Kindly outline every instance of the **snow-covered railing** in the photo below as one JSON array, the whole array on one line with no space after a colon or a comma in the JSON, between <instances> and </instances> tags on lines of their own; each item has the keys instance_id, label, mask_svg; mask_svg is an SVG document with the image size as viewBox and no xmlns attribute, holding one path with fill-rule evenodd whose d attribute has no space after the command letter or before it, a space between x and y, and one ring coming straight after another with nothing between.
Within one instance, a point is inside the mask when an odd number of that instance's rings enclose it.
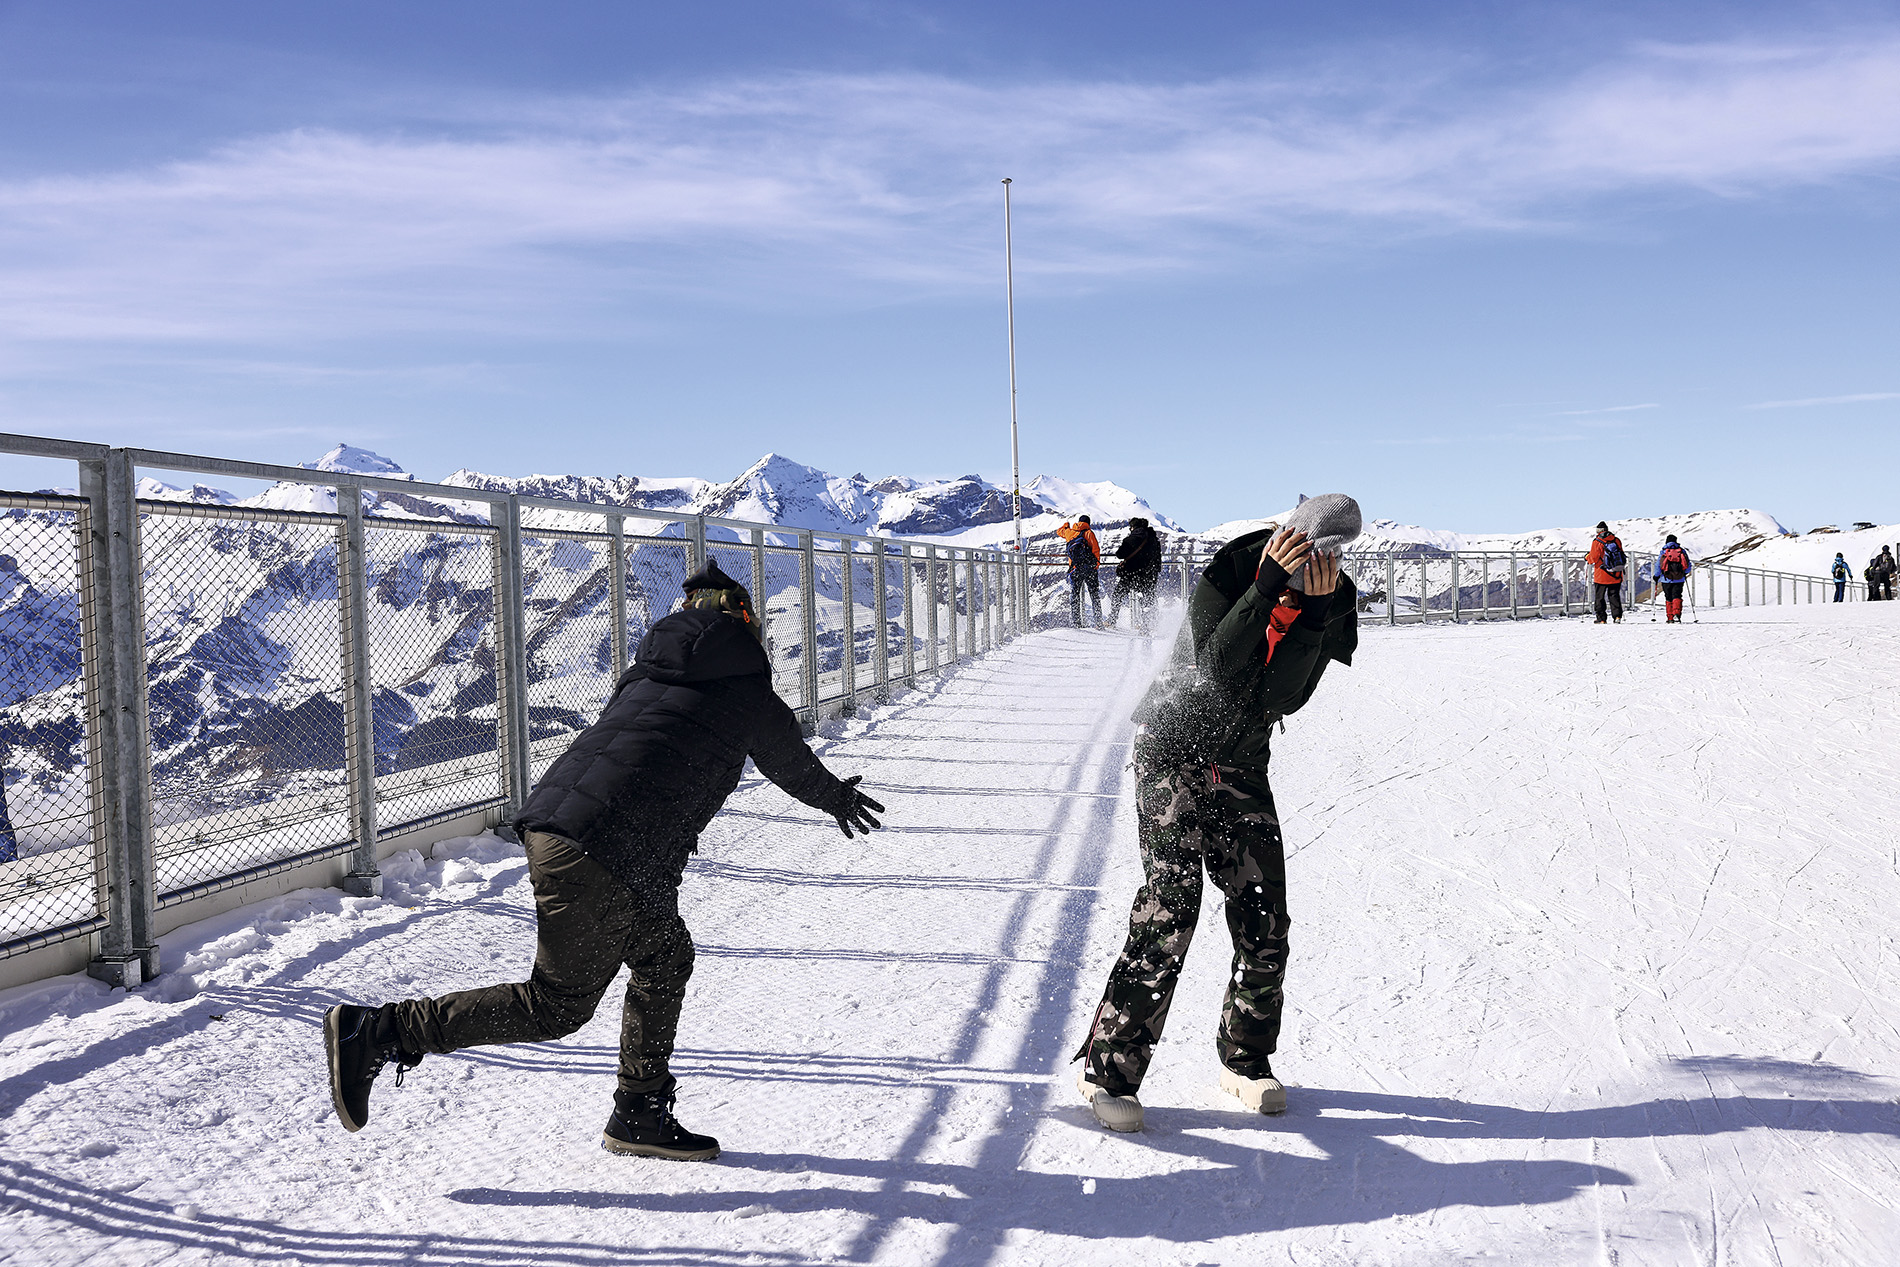
<instances>
[{"instance_id":1,"label":"snow-covered railing","mask_svg":"<svg viewBox=\"0 0 1900 1267\"><path fill-rule=\"evenodd\" d=\"M77 494L0 494L0 959L77 936L95 936L94 974L120 982L153 975L161 914L194 898L328 858L344 860L346 889L373 894L391 838L480 812L504 815L599 709L645 628L676 605L683 578L710 560L752 590L772 655L777 690L808 724L991 648L1032 626L1026 561L1015 555L389 478L21 436L0 436L0 452L75 462ZM277 489L252 503L139 497L140 469L274 481Z\"/></svg>"},{"instance_id":2,"label":"snow-covered railing","mask_svg":"<svg viewBox=\"0 0 1900 1267\"><path fill-rule=\"evenodd\" d=\"M1581 614L1592 610L1594 570L1584 553L1575 551L1511 552L1420 552L1415 549L1404 552L1348 551L1343 563L1359 587L1364 615L1390 624L1531 618ZM1715 563L1696 565L1684 596L1699 608L1832 601L1835 583L1825 578ZM1633 608L1662 597L1653 557L1635 557L1626 568L1621 590L1625 606ZM1849 583L1844 597L1852 601L1863 597L1858 585Z\"/></svg>"}]
</instances>

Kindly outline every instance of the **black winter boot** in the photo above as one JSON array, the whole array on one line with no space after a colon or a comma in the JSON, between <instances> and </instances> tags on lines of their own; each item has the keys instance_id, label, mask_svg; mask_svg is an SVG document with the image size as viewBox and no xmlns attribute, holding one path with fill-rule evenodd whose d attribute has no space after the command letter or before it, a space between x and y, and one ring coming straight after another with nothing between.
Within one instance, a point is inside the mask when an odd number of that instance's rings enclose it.
<instances>
[{"instance_id":1,"label":"black winter boot","mask_svg":"<svg viewBox=\"0 0 1900 1267\"><path fill-rule=\"evenodd\" d=\"M616 1091L614 1111L604 1129L603 1147L610 1152L691 1161L711 1160L719 1155L719 1141L709 1136L694 1134L683 1128L672 1112L675 1096L673 1086L661 1090L631 1095L623 1091Z\"/></svg>"},{"instance_id":2,"label":"black winter boot","mask_svg":"<svg viewBox=\"0 0 1900 1267\"><path fill-rule=\"evenodd\" d=\"M341 1004L330 1009L324 1019L324 1032L333 1102L338 1118L347 1131L358 1132L368 1121L368 1099L374 1081L391 1059L398 1062L397 1085L401 1085L403 1071L421 1062L421 1054L403 1052L394 1019L395 1004L386 1004L377 1008Z\"/></svg>"}]
</instances>

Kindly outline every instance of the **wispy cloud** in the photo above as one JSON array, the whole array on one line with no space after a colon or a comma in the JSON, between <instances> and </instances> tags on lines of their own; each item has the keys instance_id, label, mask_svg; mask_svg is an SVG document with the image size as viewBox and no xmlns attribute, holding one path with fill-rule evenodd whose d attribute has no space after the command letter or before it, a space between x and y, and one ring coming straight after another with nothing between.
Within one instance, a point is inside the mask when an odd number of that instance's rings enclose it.
<instances>
[{"instance_id":1,"label":"wispy cloud","mask_svg":"<svg viewBox=\"0 0 1900 1267\"><path fill-rule=\"evenodd\" d=\"M1756 410L1847 404L1900 399L1900 392L1877 392L1834 396L1760 402L1744 406L1745 409Z\"/></svg>"},{"instance_id":2,"label":"wispy cloud","mask_svg":"<svg viewBox=\"0 0 1900 1267\"><path fill-rule=\"evenodd\" d=\"M1269 250L1427 232L1514 232L1562 227L1587 199L1670 190L1736 198L1890 171L1900 160L1900 33L1827 42L1644 48L1553 85L1483 87L1448 81L1435 69L1148 84L1066 81L1011 87L921 75L795 75L607 97L462 101L451 116L376 132L301 130L234 140L192 160L122 172L0 181L0 333L37 340L262 341L416 330L562 334L636 324L683 296L753 303L851 288L892 296L993 285L998 262L997 179L1017 179L1019 275L1097 284L1123 276L1222 267Z\"/></svg>"},{"instance_id":3,"label":"wispy cloud","mask_svg":"<svg viewBox=\"0 0 1900 1267\"><path fill-rule=\"evenodd\" d=\"M1635 404L1576 410L1559 411L1551 415L1555 417L1584 417L1624 413L1661 408L1660 403L1652 402Z\"/></svg>"}]
</instances>

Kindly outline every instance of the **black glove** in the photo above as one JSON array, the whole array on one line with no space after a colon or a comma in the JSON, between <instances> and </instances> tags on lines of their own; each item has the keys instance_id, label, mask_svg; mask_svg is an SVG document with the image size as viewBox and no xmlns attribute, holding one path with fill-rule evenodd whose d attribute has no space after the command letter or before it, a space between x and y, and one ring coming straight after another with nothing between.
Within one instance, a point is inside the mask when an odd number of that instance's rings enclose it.
<instances>
[{"instance_id":1,"label":"black glove","mask_svg":"<svg viewBox=\"0 0 1900 1267\"><path fill-rule=\"evenodd\" d=\"M857 789L862 776L853 776L842 780L842 788L836 807L831 812L846 837L852 838L854 826L859 833L868 835L869 831L881 828L881 823L870 811L885 812L885 806Z\"/></svg>"}]
</instances>

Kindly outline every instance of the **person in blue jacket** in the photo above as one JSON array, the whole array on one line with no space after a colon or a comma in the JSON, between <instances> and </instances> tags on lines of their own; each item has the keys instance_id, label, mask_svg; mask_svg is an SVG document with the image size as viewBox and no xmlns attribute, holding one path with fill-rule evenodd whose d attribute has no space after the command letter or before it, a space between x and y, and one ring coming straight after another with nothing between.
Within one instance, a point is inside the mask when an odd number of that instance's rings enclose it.
<instances>
[{"instance_id":1,"label":"person in blue jacket","mask_svg":"<svg viewBox=\"0 0 1900 1267\"><path fill-rule=\"evenodd\" d=\"M1683 604L1683 590L1695 565L1675 534L1669 534L1656 559L1653 574L1661 588L1665 599L1666 619L1668 623L1680 623Z\"/></svg>"},{"instance_id":2,"label":"person in blue jacket","mask_svg":"<svg viewBox=\"0 0 1900 1267\"><path fill-rule=\"evenodd\" d=\"M1837 552L1831 568L1831 574L1836 586L1834 599L1836 603L1844 602L1846 586L1851 576L1851 568L1845 561L1843 553Z\"/></svg>"}]
</instances>

